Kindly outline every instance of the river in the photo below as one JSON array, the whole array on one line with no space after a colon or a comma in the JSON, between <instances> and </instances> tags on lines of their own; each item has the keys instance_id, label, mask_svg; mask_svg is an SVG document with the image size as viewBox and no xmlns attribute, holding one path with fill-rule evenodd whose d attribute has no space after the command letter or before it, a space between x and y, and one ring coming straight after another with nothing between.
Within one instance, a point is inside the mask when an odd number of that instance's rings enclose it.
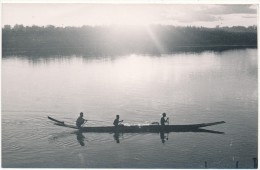
<instances>
[{"instance_id":1,"label":"river","mask_svg":"<svg viewBox=\"0 0 260 170\"><path fill-rule=\"evenodd\" d=\"M253 158L257 157L258 141L258 85L257 76L258 68L257 49L234 49L220 52L213 51L195 52L184 52L157 56L132 54L123 56L101 57L65 56L32 59L32 57L9 56L2 59L2 167L7 168L204 168L206 163L208 168L235 168L236 164L241 168L253 168ZM74 124L81 111L84 112L84 118L92 120L85 125L90 126L111 125L118 113L125 124L146 124L160 120L162 112L166 112L171 124L183 124L206 123L220 121L224 121L227 123L206 128L210 130L223 132L223 134L184 132L171 132L162 140L159 133L125 133L117 135L109 133L87 133L79 134L77 130L56 126L46 116L50 116Z\"/></svg>"}]
</instances>

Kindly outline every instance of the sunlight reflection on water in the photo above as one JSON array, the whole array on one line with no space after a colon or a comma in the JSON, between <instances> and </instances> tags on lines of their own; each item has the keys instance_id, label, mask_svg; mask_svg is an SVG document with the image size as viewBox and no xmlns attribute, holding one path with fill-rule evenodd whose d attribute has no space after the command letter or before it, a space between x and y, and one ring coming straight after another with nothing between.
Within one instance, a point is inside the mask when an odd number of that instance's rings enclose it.
<instances>
[{"instance_id":1,"label":"sunlight reflection on water","mask_svg":"<svg viewBox=\"0 0 260 170\"><path fill-rule=\"evenodd\" d=\"M42 60L33 63L28 59L21 59L13 57L2 59L2 159L3 167L22 167L97 168L204 168L204 162L207 161L210 168L234 168L235 162L239 160L241 168L253 168L252 158L257 156L257 67L257 49L245 49L221 52L183 53L156 57L135 55L97 59L87 59L80 57L75 57L63 59L56 59L46 62ZM209 127L208 129L226 132L224 135L205 133L170 133L163 144L159 133L131 134L121 134L117 135L108 133L88 133L78 134L75 130L54 126L46 117L51 116L74 125L80 111L85 113L85 119L100 120L105 122L90 121L87 126L112 125L115 115L119 114L126 124L144 124L159 121L162 112L166 112L171 124L190 124L220 121L225 120L226 124ZM160 152L160 160L157 159Z\"/></svg>"}]
</instances>

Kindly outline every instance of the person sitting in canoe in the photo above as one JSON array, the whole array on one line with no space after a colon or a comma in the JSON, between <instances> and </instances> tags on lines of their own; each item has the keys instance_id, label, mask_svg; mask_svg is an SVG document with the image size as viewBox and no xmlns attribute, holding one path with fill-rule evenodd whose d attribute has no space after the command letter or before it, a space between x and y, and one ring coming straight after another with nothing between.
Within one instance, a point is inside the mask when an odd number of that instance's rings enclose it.
<instances>
[{"instance_id":1,"label":"person sitting in canoe","mask_svg":"<svg viewBox=\"0 0 260 170\"><path fill-rule=\"evenodd\" d=\"M168 123L168 119L170 118L165 119L166 115L166 113L161 114L164 116L160 119L162 120L160 121L162 126L164 126L167 121Z\"/></svg>"},{"instance_id":2,"label":"person sitting in canoe","mask_svg":"<svg viewBox=\"0 0 260 170\"><path fill-rule=\"evenodd\" d=\"M119 123L123 122L123 120L119 121L119 115L116 115L116 118L113 123L116 128L119 124Z\"/></svg>"},{"instance_id":3,"label":"person sitting in canoe","mask_svg":"<svg viewBox=\"0 0 260 170\"><path fill-rule=\"evenodd\" d=\"M76 126L80 129L81 129L81 125L86 121L88 121L84 119L83 116L83 112L80 112L80 116L77 118L76 122Z\"/></svg>"}]
</instances>

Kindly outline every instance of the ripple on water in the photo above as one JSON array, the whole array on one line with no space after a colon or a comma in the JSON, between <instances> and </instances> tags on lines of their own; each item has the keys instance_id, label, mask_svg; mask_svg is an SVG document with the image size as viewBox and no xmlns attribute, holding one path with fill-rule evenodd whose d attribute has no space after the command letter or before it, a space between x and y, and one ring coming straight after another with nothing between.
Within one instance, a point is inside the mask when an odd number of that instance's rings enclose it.
<instances>
[{"instance_id":1,"label":"ripple on water","mask_svg":"<svg viewBox=\"0 0 260 170\"><path fill-rule=\"evenodd\" d=\"M44 143L49 136L49 131L51 128L50 124L46 121L46 117L42 116L32 116L29 114L24 114L20 116L15 113L8 113L7 115L3 116L2 121L2 135L4 147L3 145L3 151L14 151L23 148L26 152L26 148L30 152L30 148L37 147L42 147L39 145L44 144ZM11 147L8 146L10 145Z\"/></svg>"}]
</instances>

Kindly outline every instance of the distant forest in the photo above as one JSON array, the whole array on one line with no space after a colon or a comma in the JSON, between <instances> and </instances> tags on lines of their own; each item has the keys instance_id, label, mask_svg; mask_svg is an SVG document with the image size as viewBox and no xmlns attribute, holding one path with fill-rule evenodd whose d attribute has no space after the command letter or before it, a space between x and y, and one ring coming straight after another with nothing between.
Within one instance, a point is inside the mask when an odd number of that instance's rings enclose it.
<instances>
[{"instance_id":1,"label":"distant forest","mask_svg":"<svg viewBox=\"0 0 260 170\"><path fill-rule=\"evenodd\" d=\"M220 49L231 47L244 47L246 46L257 47L257 26L244 27L240 26L232 27L218 27L214 28L196 27L183 27L156 25L145 27L123 26L93 26L71 27L57 27L50 25L45 27L16 25L12 27L6 24L2 29L2 44L3 56L14 55L12 54L21 55L82 55L86 56L93 55L118 55L135 53L138 54L156 54L173 53L177 51L182 51L202 50L211 48Z\"/></svg>"}]
</instances>

